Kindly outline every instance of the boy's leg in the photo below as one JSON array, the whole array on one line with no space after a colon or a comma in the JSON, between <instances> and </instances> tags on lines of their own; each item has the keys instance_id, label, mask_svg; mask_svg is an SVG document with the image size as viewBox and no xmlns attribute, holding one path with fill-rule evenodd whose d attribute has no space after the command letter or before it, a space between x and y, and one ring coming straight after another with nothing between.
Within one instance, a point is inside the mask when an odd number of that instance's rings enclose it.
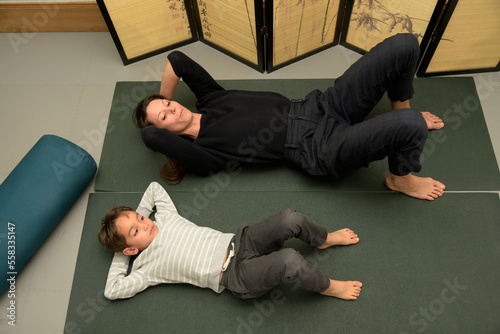
<instances>
[{"instance_id":1,"label":"boy's leg","mask_svg":"<svg viewBox=\"0 0 500 334\"><path fill-rule=\"evenodd\" d=\"M313 246L319 247L323 245L327 239L328 233L326 229L296 210L286 210L252 225L244 227L237 235L237 249L235 258L230 264L227 271L228 280L227 287L236 296L243 299L251 300L263 295L268 291L281 283L284 279L299 283L305 281L304 288L318 292L326 290L329 286L329 278L323 273L309 263L297 252L291 249L281 249L285 241L293 237L297 238Z\"/></svg>"},{"instance_id":2,"label":"boy's leg","mask_svg":"<svg viewBox=\"0 0 500 334\"><path fill-rule=\"evenodd\" d=\"M355 300L360 294L362 283L358 281L340 281L329 279L328 276L305 260L300 253L292 249L286 248L263 256L251 258L241 262L237 267L238 288L233 290L233 294L240 298L249 300L257 298L279 285L283 281L291 282L306 290L320 293L324 295L349 300Z\"/></svg>"},{"instance_id":3,"label":"boy's leg","mask_svg":"<svg viewBox=\"0 0 500 334\"><path fill-rule=\"evenodd\" d=\"M310 218L295 210L288 209L245 228L245 232L241 238L239 249L254 253L260 255L268 254L282 248L285 241L292 237L296 238L320 249L324 249L334 245L350 245L358 242L359 238L352 230L345 228L334 232L328 233L326 229L318 224Z\"/></svg>"},{"instance_id":4,"label":"boy's leg","mask_svg":"<svg viewBox=\"0 0 500 334\"><path fill-rule=\"evenodd\" d=\"M286 210L253 225L245 227L240 239L235 261L237 265L231 263L228 270L230 278L226 286L238 297L244 299L254 299L262 295L282 282L283 280L293 282L305 289L344 299L354 299L350 294L356 294L357 287L346 287L344 282L330 280L328 276L308 262L297 251L290 249L281 249L285 240L295 237L317 248L326 248L333 245L345 245L357 243L359 239L350 229L344 229L330 233L325 229L306 216L294 210ZM360 288L360 282L354 282Z\"/></svg>"},{"instance_id":5,"label":"boy's leg","mask_svg":"<svg viewBox=\"0 0 500 334\"><path fill-rule=\"evenodd\" d=\"M388 38L373 48L355 63L339 78L335 81L335 85L326 90L323 96L327 104L328 110L338 114L343 118L347 118L347 122L351 125L363 121L387 91L390 101L407 101L413 96L413 80L419 55L419 47L417 39L412 34L400 34Z\"/></svg>"},{"instance_id":6,"label":"boy's leg","mask_svg":"<svg viewBox=\"0 0 500 334\"><path fill-rule=\"evenodd\" d=\"M327 275L305 260L299 252L289 248L285 248L266 255L252 257L241 261L236 268L238 280L236 286L234 281L228 288L232 290L235 295L244 299L253 299L261 296L280 284L284 281L292 282L304 289L316 292L322 292L326 290L330 287L330 280Z\"/></svg>"},{"instance_id":7,"label":"boy's leg","mask_svg":"<svg viewBox=\"0 0 500 334\"><path fill-rule=\"evenodd\" d=\"M240 250L252 252L258 256L268 254L282 248L285 241L291 238L296 238L313 246L318 247L324 244L328 234L327 230L310 218L295 210L289 209L274 215L257 223L247 227L240 243Z\"/></svg>"}]
</instances>

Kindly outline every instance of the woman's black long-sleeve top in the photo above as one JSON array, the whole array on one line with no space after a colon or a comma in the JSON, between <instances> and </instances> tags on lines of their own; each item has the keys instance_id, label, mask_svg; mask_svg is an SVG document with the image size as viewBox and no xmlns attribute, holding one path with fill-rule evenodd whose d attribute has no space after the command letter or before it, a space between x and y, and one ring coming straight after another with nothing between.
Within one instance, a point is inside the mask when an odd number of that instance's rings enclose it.
<instances>
[{"instance_id":1,"label":"woman's black long-sleeve top","mask_svg":"<svg viewBox=\"0 0 500 334\"><path fill-rule=\"evenodd\" d=\"M245 164L263 164L284 160L283 155L287 129L287 115L291 101L278 93L235 90L225 90L197 63L181 52L175 51L169 54L168 58L176 75L184 81L195 95L197 99L196 107L202 115L199 133L197 139L193 140L175 134L165 129L160 129L151 125L142 129L142 138L148 148L162 153L178 161L189 171L202 176L225 169L229 161Z\"/></svg>"}]
</instances>

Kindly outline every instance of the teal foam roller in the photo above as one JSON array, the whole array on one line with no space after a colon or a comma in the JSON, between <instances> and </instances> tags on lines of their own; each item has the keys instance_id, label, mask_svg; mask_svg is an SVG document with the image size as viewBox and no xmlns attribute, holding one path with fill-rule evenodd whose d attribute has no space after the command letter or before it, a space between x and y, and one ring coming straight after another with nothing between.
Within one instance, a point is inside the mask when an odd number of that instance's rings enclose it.
<instances>
[{"instance_id":1,"label":"teal foam roller","mask_svg":"<svg viewBox=\"0 0 500 334\"><path fill-rule=\"evenodd\" d=\"M2 294L15 288L15 279L23 267L86 188L96 173L97 167L95 160L84 150L70 141L54 135L44 135L39 140L12 171L0 186L0 293Z\"/></svg>"}]
</instances>

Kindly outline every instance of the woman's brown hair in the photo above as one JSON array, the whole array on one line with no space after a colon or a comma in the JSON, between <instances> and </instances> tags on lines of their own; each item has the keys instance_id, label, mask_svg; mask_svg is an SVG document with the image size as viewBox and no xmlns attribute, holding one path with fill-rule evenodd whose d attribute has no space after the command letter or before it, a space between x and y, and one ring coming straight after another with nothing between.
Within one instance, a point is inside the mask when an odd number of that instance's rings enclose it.
<instances>
[{"instance_id":1,"label":"woman's brown hair","mask_svg":"<svg viewBox=\"0 0 500 334\"><path fill-rule=\"evenodd\" d=\"M188 171L176 160L172 158L167 156L167 161L162 167L160 171L160 175L163 180L168 184L173 185L180 183L183 179L185 177L188 175Z\"/></svg>"},{"instance_id":2,"label":"woman's brown hair","mask_svg":"<svg viewBox=\"0 0 500 334\"><path fill-rule=\"evenodd\" d=\"M167 184L174 185L179 183L188 175L188 171L176 160L166 155L168 161L163 165L160 171L160 176ZM153 125L147 120L147 108L149 104L154 100L159 99L167 99L162 95L158 94L154 94L146 98L139 102L133 113L133 121L136 126L141 129L149 125Z\"/></svg>"}]
</instances>

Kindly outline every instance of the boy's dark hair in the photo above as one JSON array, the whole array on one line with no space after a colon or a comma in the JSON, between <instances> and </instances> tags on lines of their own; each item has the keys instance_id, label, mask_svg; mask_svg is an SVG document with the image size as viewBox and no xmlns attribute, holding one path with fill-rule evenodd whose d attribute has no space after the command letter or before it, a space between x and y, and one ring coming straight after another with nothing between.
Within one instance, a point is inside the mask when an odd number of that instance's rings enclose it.
<instances>
[{"instance_id":1,"label":"boy's dark hair","mask_svg":"<svg viewBox=\"0 0 500 334\"><path fill-rule=\"evenodd\" d=\"M132 208L124 206L112 207L114 208L109 209L102 221L101 227L98 234L98 238L101 243L107 248L112 251L116 252L120 252L127 248L128 246L124 237L118 233L116 226L116 220L123 215L125 212L130 211L135 212Z\"/></svg>"}]
</instances>

